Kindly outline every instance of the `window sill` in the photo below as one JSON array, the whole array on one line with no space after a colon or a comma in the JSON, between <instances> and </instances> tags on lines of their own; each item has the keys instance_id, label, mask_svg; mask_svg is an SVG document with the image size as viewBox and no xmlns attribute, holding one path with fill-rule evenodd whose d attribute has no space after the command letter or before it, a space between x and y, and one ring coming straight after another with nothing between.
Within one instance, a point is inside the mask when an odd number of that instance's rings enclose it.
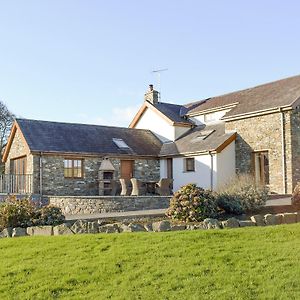
<instances>
[{"instance_id":1,"label":"window sill","mask_svg":"<svg viewBox=\"0 0 300 300\"><path fill-rule=\"evenodd\" d=\"M183 173L192 173L196 171L194 170L192 171L183 171Z\"/></svg>"}]
</instances>

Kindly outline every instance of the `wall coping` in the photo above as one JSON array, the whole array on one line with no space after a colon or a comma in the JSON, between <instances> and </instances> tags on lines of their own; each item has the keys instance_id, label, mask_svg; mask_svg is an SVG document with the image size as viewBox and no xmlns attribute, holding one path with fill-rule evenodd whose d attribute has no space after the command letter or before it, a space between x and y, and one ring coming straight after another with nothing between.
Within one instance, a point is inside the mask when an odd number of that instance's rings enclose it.
<instances>
[{"instance_id":1,"label":"wall coping","mask_svg":"<svg viewBox=\"0 0 300 300\"><path fill-rule=\"evenodd\" d=\"M84 196L80 195L76 196L62 195L64 196L56 195L43 195L43 197L54 198L59 198L72 199L76 198L83 199L89 198L90 199L107 199L116 198L120 199L137 198L159 198L170 198L174 197L172 195L168 196L151 195L147 196L148 195L134 196L119 196L121 195L113 196Z\"/></svg>"}]
</instances>

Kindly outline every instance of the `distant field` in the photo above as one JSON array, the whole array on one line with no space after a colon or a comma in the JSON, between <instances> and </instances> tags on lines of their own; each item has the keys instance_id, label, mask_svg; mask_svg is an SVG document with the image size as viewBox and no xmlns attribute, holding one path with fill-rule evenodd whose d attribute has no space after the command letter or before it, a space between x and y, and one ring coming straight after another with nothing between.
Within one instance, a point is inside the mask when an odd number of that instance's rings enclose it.
<instances>
[{"instance_id":1,"label":"distant field","mask_svg":"<svg viewBox=\"0 0 300 300\"><path fill-rule=\"evenodd\" d=\"M82 235L63 237L30 237L10 239L0 239L0 299L154 299L300 299L300 224L273 227L233 229L229 230L156 233L137 233Z\"/></svg>"}]
</instances>

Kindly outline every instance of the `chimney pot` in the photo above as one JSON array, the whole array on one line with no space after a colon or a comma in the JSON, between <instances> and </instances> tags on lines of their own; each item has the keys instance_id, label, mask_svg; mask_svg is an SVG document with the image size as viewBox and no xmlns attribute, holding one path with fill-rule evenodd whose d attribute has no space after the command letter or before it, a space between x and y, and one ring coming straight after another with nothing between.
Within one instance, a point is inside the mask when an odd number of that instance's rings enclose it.
<instances>
[{"instance_id":1,"label":"chimney pot","mask_svg":"<svg viewBox=\"0 0 300 300\"><path fill-rule=\"evenodd\" d=\"M154 90L153 85L154 84L149 84L149 89L146 93L144 97L144 100L149 102L153 104L157 104L159 99L159 95L158 91Z\"/></svg>"}]
</instances>

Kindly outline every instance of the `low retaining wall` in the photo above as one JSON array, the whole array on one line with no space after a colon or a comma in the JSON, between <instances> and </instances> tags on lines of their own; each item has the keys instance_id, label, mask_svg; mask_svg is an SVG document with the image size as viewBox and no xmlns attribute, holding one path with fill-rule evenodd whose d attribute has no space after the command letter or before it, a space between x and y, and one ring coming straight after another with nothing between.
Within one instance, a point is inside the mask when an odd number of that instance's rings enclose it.
<instances>
[{"instance_id":1,"label":"low retaining wall","mask_svg":"<svg viewBox=\"0 0 300 300\"><path fill-rule=\"evenodd\" d=\"M103 213L116 212L133 211L142 210L161 209L168 208L171 197L165 196L44 196L49 202L49 204L60 207L65 215L88 214Z\"/></svg>"}]
</instances>

